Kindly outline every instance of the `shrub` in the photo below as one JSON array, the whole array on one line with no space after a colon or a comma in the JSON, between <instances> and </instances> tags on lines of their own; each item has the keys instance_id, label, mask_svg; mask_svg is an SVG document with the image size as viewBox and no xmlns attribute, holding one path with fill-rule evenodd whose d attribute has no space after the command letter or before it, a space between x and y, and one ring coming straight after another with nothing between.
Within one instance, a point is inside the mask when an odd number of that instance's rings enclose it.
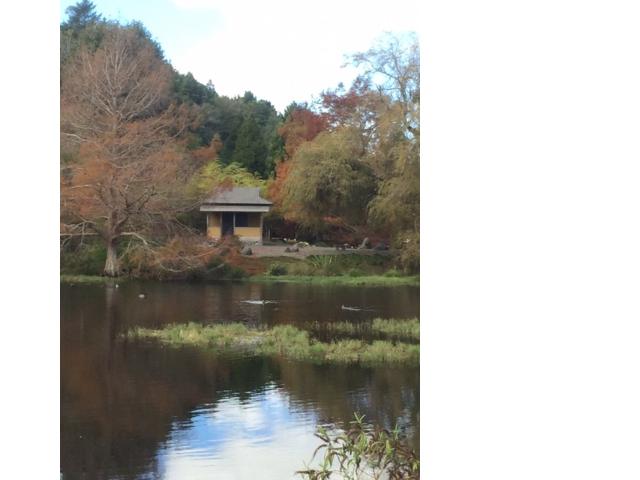
<instances>
[{"instance_id":1,"label":"shrub","mask_svg":"<svg viewBox=\"0 0 640 480\"><path fill-rule=\"evenodd\" d=\"M314 275L315 271L313 266L305 262L300 262L293 263L288 266L288 273L292 275L307 276Z\"/></svg>"},{"instance_id":2,"label":"shrub","mask_svg":"<svg viewBox=\"0 0 640 480\"><path fill-rule=\"evenodd\" d=\"M70 274L99 275L103 273L106 257L106 248L102 245L97 243L93 243L88 245L84 245L76 249L62 252L60 257L61 273Z\"/></svg>"},{"instance_id":3,"label":"shrub","mask_svg":"<svg viewBox=\"0 0 640 480\"><path fill-rule=\"evenodd\" d=\"M354 479L365 478L387 478L391 480L408 479L420 479L420 463L417 453L407 445L398 427L391 431L377 427L373 429L367 428L363 422L364 416L355 415L355 421L350 422L349 426L342 429L328 430L322 426L318 427L316 435L322 442L314 453L313 458L324 450L324 454L319 467L295 472L307 480L324 480L334 478Z\"/></svg>"},{"instance_id":4,"label":"shrub","mask_svg":"<svg viewBox=\"0 0 640 480\"><path fill-rule=\"evenodd\" d=\"M400 242L400 250L397 259L397 266L408 274L414 274L419 273L420 265L420 258L419 235L418 233L408 233L403 235L398 235L398 239L402 239Z\"/></svg>"},{"instance_id":5,"label":"shrub","mask_svg":"<svg viewBox=\"0 0 640 480\"><path fill-rule=\"evenodd\" d=\"M385 278L386 277L399 277L403 275L402 272L394 268L393 268L384 273Z\"/></svg>"},{"instance_id":6,"label":"shrub","mask_svg":"<svg viewBox=\"0 0 640 480\"><path fill-rule=\"evenodd\" d=\"M279 276L286 275L287 273L287 267L284 265L276 263L274 263L270 265L269 266L266 273L271 276Z\"/></svg>"}]
</instances>

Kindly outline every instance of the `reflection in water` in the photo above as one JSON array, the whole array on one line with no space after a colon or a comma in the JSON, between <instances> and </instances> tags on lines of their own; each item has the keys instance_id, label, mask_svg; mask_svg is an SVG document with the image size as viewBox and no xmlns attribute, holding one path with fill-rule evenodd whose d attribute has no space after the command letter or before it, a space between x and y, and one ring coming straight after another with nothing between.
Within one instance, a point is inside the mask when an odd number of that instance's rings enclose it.
<instances>
[{"instance_id":1,"label":"reflection in water","mask_svg":"<svg viewBox=\"0 0 640 480\"><path fill-rule=\"evenodd\" d=\"M397 421L405 428L413 445L418 446L419 381L417 368L366 368L350 366L329 366L287 361L279 358L225 357L204 350L166 348L150 343L119 342L118 334L133 325L158 326L168 323L238 321L256 325L330 320L361 319L371 316L417 316L418 290L411 287L358 289L285 285L206 285L130 283L117 288L99 286L61 287L61 469L65 478L275 478L291 478L295 470L303 467L318 443L313 434L317 424L350 421L355 410L364 413L370 421L391 426ZM370 306L377 312L347 312L351 317L340 311L341 304ZM278 300L278 304L255 305L243 303L246 299Z\"/></svg>"},{"instance_id":2,"label":"reflection in water","mask_svg":"<svg viewBox=\"0 0 640 480\"><path fill-rule=\"evenodd\" d=\"M223 399L214 407L205 407L197 409L189 421L178 424L173 427L166 447L160 449L158 455L159 471L167 478L209 479L215 471L215 479L257 479L256 466L268 473L269 478L291 478L293 465L300 469L318 443L313 436L317 420L313 412L308 412L303 409L296 410L287 393L273 385L243 401L233 397Z\"/></svg>"}]
</instances>

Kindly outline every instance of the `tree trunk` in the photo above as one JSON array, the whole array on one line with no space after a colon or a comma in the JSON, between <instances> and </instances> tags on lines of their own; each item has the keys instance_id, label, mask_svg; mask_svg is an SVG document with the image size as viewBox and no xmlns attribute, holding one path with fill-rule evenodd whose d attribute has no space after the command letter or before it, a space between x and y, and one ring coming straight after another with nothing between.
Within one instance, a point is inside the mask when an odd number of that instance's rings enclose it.
<instances>
[{"instance_id":1,"label":"tree trunk","mask_svg":"<svg viewBox=\"0 0 640 480\"><path fill-rule=\"evenodd\" d=\"M104 273L106 276L115 277L119 275L120 271L119 260L117 256L116 239L109 239L107 242L107 253L105 265L104 269Z\"/></svg>"}]
</instances>

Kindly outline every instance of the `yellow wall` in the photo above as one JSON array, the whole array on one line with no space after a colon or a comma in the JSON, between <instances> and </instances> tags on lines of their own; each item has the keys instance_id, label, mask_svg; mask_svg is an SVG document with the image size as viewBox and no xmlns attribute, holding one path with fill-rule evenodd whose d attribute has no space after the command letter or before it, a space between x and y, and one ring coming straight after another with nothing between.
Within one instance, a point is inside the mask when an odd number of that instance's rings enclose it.
<instances>
[{"instance_id":1,"label":"yellow wall","mask_svg":"<svg viewBox=\"0 0 640 480\"><path fill-rule=\"evenodd\" d=\"M258 241L261 237L261 231L260 227L235 227L235 235L241 238L245 237L249 237Z\"/></svg>"},{"instance_id":2,"label":"yellow wall","mask_svg":"<svg viewBox=\"0 0 640 480\"><path fill-rule=\"evenodd\" d=\"M237 237L258 241L262 239L261 218L261 213L255 212L248 212L248 227L235 227L234 232ZM221 237L221 212L208 212L207 217L208 222L207 235L208 237L217 239Z\"/></svg>"},{"instance_id":3,"label":"yellow wall","mask_svg":"<svg viewBox=\"0 0 640 480\"><path fill-rule=\"evenodd\" d=\"M258 241L262 239L261 219L261 213L257 212L249 212L248 215L248 227L235 227L235 234L242 239L244 238L252 240Z\"/></svg>"},{"instance_id":4,"label":"yellow wall","mask_svg":"<svg viewBox=\"0 0 640 480\"><path fill-rule=\"evenodd\" d=\"M207 213L208 224L207 235L210 238L220 238L221 234L220 213L218 212Z\"/></svg>"}]
</instances>

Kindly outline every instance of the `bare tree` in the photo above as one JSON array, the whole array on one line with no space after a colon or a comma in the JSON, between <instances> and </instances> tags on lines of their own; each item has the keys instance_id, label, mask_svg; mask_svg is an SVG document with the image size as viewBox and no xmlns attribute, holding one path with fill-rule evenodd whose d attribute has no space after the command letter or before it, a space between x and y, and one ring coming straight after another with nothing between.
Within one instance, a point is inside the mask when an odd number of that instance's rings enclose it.
<instances>
[{"instance_id":1,"label":"bare tree","mask_svg":"<svg viewBox=\"0 0 640 480\"><path fill-rule=\"evenodd\" d=\"M107 253L104 274L111 276L119 275L120 269L117 248L118 241L125 236L133 236L145 242L144 231L153 222L164 219L171 215L178 185L184 176L184 158L177 147L176 138L185 122L185 113L170 105L171 67L160 58L150 41L134 29L116 27L108 31L100 47L94 52L81 49L66 66L62 74L61 111L61 131L64 143L76 145L75 160L65 163L62 178L61 196L64 234L92 231L105 242Z\"/></svg>"}]
</instances>

